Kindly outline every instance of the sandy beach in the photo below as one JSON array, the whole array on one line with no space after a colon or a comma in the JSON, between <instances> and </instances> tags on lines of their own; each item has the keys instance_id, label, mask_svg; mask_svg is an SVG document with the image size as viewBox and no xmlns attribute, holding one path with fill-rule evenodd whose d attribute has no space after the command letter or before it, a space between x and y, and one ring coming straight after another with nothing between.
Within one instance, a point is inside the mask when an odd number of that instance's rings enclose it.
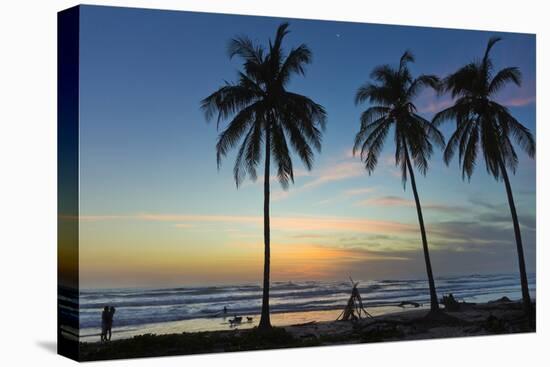
<instances>
[{"instance_id":1,"label":"sandy beach","mask_svg":"<svg viewBox=\"0 0 550 367\"><path fill-rule=\"evenodd\" d=\"M318 313L318 320L275 327L271 332L261 332L252 326L246 324L230 330L172 333L150 333L112 341L107 343L91 342L80 342L81 360L143 357L252 350L333 345L456 337L517 333L535 331L535 321L527 322L519 302L501 300L492 302L461 304L460 310L453 312L443 312L437 317L427 317L429 311L425 309L415 309L383 314L353 322L349 321L333 321L338 314L337 310ZM285 318L287 322L296 316L284 315L279 317L275 314L273 319L276 326Z\"/></svg>"},{"instance_id":2,"label":"sandy beach","mask_svg":"<svg viewBox=\"0 0 550 367\"><path fill-rule=\"evenodd\" d=\"M244 321L233 328L229 321L233 316L209 318L200 318L170 322L153 323L142 325L138 328L130 326L128 327L115 327L112 336L112 340L128 339L138 335L149 334L161 335L168 334L174 334L184 332L199 332L212 331L243 330L255 328L260 318L260 314L251 314L247 317L253 318L250 322ZM331 310L303 311L297 312L275 312L271 314L271 319L273 326L284 327L297 324L304 324L312 322L325 322L334 321L342 311L341 309L333 309ZM403 308L395 306L381 306L369 308L369 313L374 316L404 312ZM82 330L80 335L79 340L83 342L96 342L99 338L99 330L92 328Z\"/></svg>"}]
</instances>

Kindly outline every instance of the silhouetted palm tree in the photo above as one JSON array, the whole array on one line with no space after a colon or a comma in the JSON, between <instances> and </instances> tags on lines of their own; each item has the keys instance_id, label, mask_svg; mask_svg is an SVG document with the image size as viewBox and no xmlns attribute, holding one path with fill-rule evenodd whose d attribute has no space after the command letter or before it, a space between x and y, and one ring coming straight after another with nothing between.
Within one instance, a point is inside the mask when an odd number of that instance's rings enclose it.
<instances>
[{"instance_id":1,"label":"silhouetted palm tree","mask_svg":"<svg viewBox=\"0 0 550 367\"><path fill-rule=\"evenodd\" d=\"M504 68L495 73L490 55L490 51L501 38L490 38L483 59L468 64L443 80L443 90L450 92L455 101L454 105L434 115L433 124L438 125L446 120L456 120L456 130L449 140L444 153L444 161L449 164L457 148L463 177L470 179L476 164L478 153L483 153L487 171L496 179L502 179L505 185L513 223L518 255L523 300L526 311L530 315L531 307L520 228L507 170L511 169L514 174L518 163L518 159L511 138L532 158L535 154L535 142L529 130L511 115L508 109L495 101L494 97L501 88L510 83L521 86L521 73L517 67Z\"/></svg>"},{"instance_id":2,"label":"silhouetted palm tree","mask_svg":"<svg viewBox=\"0 0 550 367\"><path fill-rule=\"evenodd\" d=\"M274 41L269 40L268 48L254 44L248 37L238 37L230 41L228 51L230 58L237 56L243 60L243 71L238 73L238 81L234 83L227 83L202 101L202 107L208 121L217 113L218 126L222 120L230 120L227 126L219 136L216 148L219 169L222 158L242 141L237 153L234 169L234 177L238 188L248 173L252 180L257 179L256 168L262 159L262 143L265 154L264 179L264 239L265 247L262 310L259 328L266 329L271 327L269 309L270 263L270 227L269 212L270 190L270 162L273 157L277 170L277 176L283 188L287 189L290 182L294 182L293 169L290 151L292 147L308 170L312 168L314 149L320 152L322 133L325 127L326 113L324 108L307 97L285 89L293 74L305 75L305 65L310 63L312 55L308 47L304 44L292 49L286 54L282 48L283 39L288 33L288 23L283 23L278 27Z\"/></svg>"},{"instance_id":3,"label":"silhouetted palm tree","mask_svg":"<svg viewBox=\"0 0 550 367\"><path fill-rule=\"evenodd\" d=\"M383 65L375 68L371 74L374 83L367 83L358 89L355 99L356 105L368 101L371 105L361 116L361 127L356 136L353 152L361 151L361 159L370 175L377 165L379 155L391 127L394 127L394 138L396 146L395 157L395 164L400 166L403 183L404 187L409 173L417 210L430 293L431 311L437 311L439 307L430 259L426 234L420 201L417 190L413 168L412 161L421 174L425 175L428 168L428 161L433 151L433 143L442 148L445 144L443 136L431 122L418 115L413 100L422 88L429 87L437 89L439 81L437 77L432 75L422 75L413 79L407 64L414 61L413 55L407 51L401 57L399 67L396 69L388 65Z\"/></svg>"}]
</instances>

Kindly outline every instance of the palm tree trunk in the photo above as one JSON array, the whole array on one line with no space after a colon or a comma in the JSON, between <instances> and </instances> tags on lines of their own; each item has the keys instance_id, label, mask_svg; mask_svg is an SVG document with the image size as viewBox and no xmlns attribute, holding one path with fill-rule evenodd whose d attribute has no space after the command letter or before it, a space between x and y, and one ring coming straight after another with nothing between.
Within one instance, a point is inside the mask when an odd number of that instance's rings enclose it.
<instances>
[{"instance_id":1,"label":"palm tree trunk","mask_svg":"<svg viewBox=\"0 0 550 367\"><path fill-rule=\"evenodd\" d=\"M407 149L405 144L405 153L407 169L408 169L412 188L416 205L417 212L421 234L422 240L424 257L425 261L429 285L430 299L430 306L431 312L435 312L439 310L439 305L435 285L431 264L427 240L422 211L420 202L419 197L417 191L414 173L412 168Z\"/></svg>"},{"instance_id":2,"label":"palm tree trunk","mask_svg":"<svg viewBox=\"0 0 550 367\"><path fill-rule=\"evenodd\" d=\"M264 183L264 243L265 247L264 252L264 264L263 287L262 305L261 316L259 324L260 329L271 329L270 316L269 299L270 277L270 219L269 215L270 191L270 128L269 123L266 130L266 141Z\"/></svg>"},{"instance_id":3,"label":"palm tree trunk","mask_svg":"<svg viewBox=\"0 0 550 367\"><path fill-rule=\"evenodd\" d=\"M512 217L515 236L518 256L523 305L525 312L530 319L532 316L532 310L527 278L525 262L520 227L512 192L511 186L504 163L499 158L499 163L506 189L510 209Z\"/></svg>"}]
</instances>

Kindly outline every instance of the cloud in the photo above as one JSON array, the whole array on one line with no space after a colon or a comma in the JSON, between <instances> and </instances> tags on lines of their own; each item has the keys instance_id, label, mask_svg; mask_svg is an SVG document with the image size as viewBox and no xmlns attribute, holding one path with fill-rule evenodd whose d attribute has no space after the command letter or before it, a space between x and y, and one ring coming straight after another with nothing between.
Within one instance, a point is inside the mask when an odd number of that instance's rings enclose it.
<instances>
[{"instance_id":1,"label":"cloud","mask_svg":"<svg viewBox=\"0 0 550 367\"><path fill-rule=\"evenodd\" d=\"M374 192L375 190L375 188L371 187L363 187L365 188L360 188L347 190L343 192L343 195L347 197L359 196L362 195Z\"/></svg>"},{"instance_id":2,"label":"cloud","mask_svg":"<svg viewBox=\"0 0 550 367\"><path fill-rule=\"evenodd\" d=\"M358 203L359 206L372 206L395 207L415 207L415 202L412 200L399 197L395 196L383 196L385 197L374 198L365 200ZM421 203L423 209L438 211L443 212L456 213L463 212L465 209L462 207L443 204L431 203L427 202L425 203Z\"/></svg>"},{"instance_id":3,"label":"cloud","mask_svg":"<svg viewBox=\"0 0 550 367\"><path fill-rule=\"evenodd\" d=\"M454 100L449 98L440 100L433 98L418 107L417 110L420 113L429 113L434 114L443 110L453 105ZM512 97L501 99L500 102L503 105L509 107L522 107L537 103L536 102L536 96L528 96L524 97Z\"/></svg>"},{"instance_id":4,"label":"cloud","mask_svg":"<svg viewBox=\"0 0 550 367\"><path fill-rule=\"evenodd\" d=\"M59 215L59 219L69 221L75 221L79 220L81 222L91 222L111 220L132 219L132 216L124 215L84 215L80 216L68 215Z\"/></svg>"},{"instance_id":5,"label":"cloud","mask_svg":"<svg viewBox=\"0 0 550 367\"><path fill-rule=\"evenodd\" d=\"M291 195L291 191L288 191L291 190L293 192L298 189L290 188L289 189L289 190L278 190L271 193L271 199L274 201L278 201L283 200L287 198Z\"/></svg>"},{"instance_id":6,"label":"cloud","mask_svg":"<svg viewBox=\"0 0 550 367\"><path fill-rule=\"evenodd\" d=\"M307 183L302 186L304 189L317 187L331 182L344 180L361 176L364 174L364 170L360 163L356 161L345 161L334 164L327 166L320 170L314 179Z\"/></svg>"},{"instance_id":7,"label":"cloud","mask_svg":"<svg viewBox=\"0 0 550 367\"><path fill-rule=\"evenodd\" d=\"M462 244L469 244L473 246L485 246L488 244L494 244L500 246L514 243L515 239L510 219L510 224L501 222L484 222L480 220L475 221L462 220L458 221L448 221L433 223L427 225L429 231L444 242L459 242ZM526 243L531 242L534 238L534 231L521 231Z\"/></svg>"},{"instance_id":8,"label":"cloud","mask_svg":"<svg viewBox=\"0 0 550 367\"><path fill-rule=\"evenodd\" d=\"M440 111L449 107L453 104L453 100L451 99L442 99L444 100L431 99L429 101L417 108L418 113L432 113L434 114Z\"/></svg>"},{"instance_id":9,"label":"cloud","mask_svg":"<svg viewBox=\"0 0 550 367\"><path fill-rule=\"evenodd\" d=\"M246 187L257 185L258 186L263 186L264 182L264 174L257 176L256 180L249 179L243 182L239 187L242 189ZM298 168L294 168L293 171L294 178L307 177L311 176L312 172L305 169ZM270 185L276 185L280 187L279 180L277 175L270 175Z\"/></svg>"},{"instance_id":10,"label":"cloud","mask_svg":"<svg viewBox=\"0 0 550 367\"><path fill-rule=\"evenodd\" d=\"M139 220L148 221L175 222L201 222L234 223L257 223L263 221L262 217L256 216L242 216L220 215L194 215L182 214L184 215L176 214L150 214L142 213L131 217Z\"/></svg>"},{"instance_id":11,"label":"cloud","mask_svg":"<svg viewBox=\"0 0 550 367\"><path fill-rule=\"evenodd\" d=\"M195 225L188 223L178 223L174 225L174 227L179 228L187 229L188 228L194 228L195 226Z\"/></svg>"},{"instance_id":12,"label":"cloud","mask_svg":"<svg viewBox=\"0 0 550 367\"><path fill-rule=\"evenodd\" d=\"M497 224L505 224L511 228L513 224L512 222L512 218L510 213L495 212L493 213L483 213L479 215L479 219L484 222L492 223ZM536 230L536 219L534 215L521 215L520 213L519 218L520 225L526 229Z\"/></svg>"},{"instance_id":13,"label":"cloud","mask_svg":"<svg viewBox=\"0 0 550 367\"><path fill-rule=\"evenodd\" d=\"M315 234L297 234L290 237L300 239L325 239L333 237L331 236L333 235Z\"/></svg>"},{"instance_id":14,"label":"cloud","mask_svg":"<svg viewBox=\"0 0 550 367\"><path fill-rule=\"evenodd\" d=\"M536 96L529 96L527 97L515 97L503 100L501 103L506 106L511 107L521 107L533 104L537 103L536 102Z\"/></svg>"},{"instance_id":15,"label":"cloud","mask_svg":"<svg viewBox=\"0 0 550 367\"><path fill-rule=\"evenodd\" d=\"M287 216L283 217L271 216L271 228L276 230L287 231L340 231L362 233L391 233L416 232L416 226L395 221L377 220L364 218L342 217L308 216ZM212 223L220 223L254 225L263 225L263 216L206 215L174 214L154 214L143 213L132 215L110 216L92 215L94 216L80 216L81 222L89 222L92 217L94 222L100 221L127 220L144 221L155 222L171 222L174 224L179 224L183 223L191 225L207 224Z\"/></svg>"},{"instance_id":16,"label":"cloud","mask_svg":"<svg viewBox=\"0 0 550 367\"><path fill-rule=\"evenodd\" d=\"M272 251L272 274L273 278L299 280L324 279L322 278L331 279L339 278L346 279L350 274L348 269L363 269L371 267L380 262L384 262L386 264L407 262L410 259L404 254L398 254L381 251L375 251L358 248L346 248L329 246L294 243L287 245L274 247Z\"/></svg>"},{"instance_id":17,"label":"cloud","mask_svg":"<svg viewBox=\"0 0 550 367\"><path fill-rule=\"evenodd\" d=\"M471 196L468 200L469 203L475 206L476 206L494 211L500 211L505 209L507 204L503 203L493 203L489 202L482 198L478 196Z\"/></svg>"},{"instance_id":18,"label":"cloud","mask_svg":"<svg viewBox=\"0 0 550 367\"><path fill-rule=\"evenodd\" d=\"M288 190L284 190L280 189L272 193L271 197L273 201L278 201L286 199L297 193L311 190L332 182L341 181L359 177L365 174L364 169L359 161L346 160L330 164L312 172L308 175L306 175L312 179L299 187L295 187L291 186Z\"/></svg>"},{"instance_id":19,"label":"cloud","mask_svg":"<svg viewBox=\"0 0 550 367\"><path fill-rule=\"evenodd\" d=\"M413 206L414 204L413 200L408 200L400 197L394 196L383 196L385 197L374 198L365 200L358 203L358 205L363 206L389 206L393 207L398 206Z\"/></svg>"}]
</instances>

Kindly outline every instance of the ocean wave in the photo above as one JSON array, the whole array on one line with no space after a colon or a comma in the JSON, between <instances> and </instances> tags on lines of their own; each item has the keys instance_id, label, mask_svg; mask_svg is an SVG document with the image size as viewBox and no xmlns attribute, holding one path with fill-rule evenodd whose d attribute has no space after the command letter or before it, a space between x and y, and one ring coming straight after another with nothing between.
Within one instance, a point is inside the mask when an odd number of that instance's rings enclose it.
<instances>
[{"instance_id":1,"label":"ocean wave","mask_svg":"<svg viewBox=\"0 0 550 367\"><path fill-rule=\"evenodd\" d=\"M117 308L114 326L136 326L153 323L169 322L199 318L220 317L225 306L229 309L228 315L245 315L258 314L261 308L261 286L253 284L194 287L181 287L158 289L130 289L88 290L80 292L80 298L75 302L74 293L59 296L71 308L78 307L78 316L81 328L89 328L100 327L102 310L105 305L112 305ZM313 311L343 308L347 301L351 288L351 282L332 282L309 281L305 282L273 282L270 291L270 304L272 312L288 312ZM509 274L481 275L476 274L471 276L441 277L436 279L436 286L439 295L453 293L458 299L471 300L481 297L499 298L505 295L519 298L521 294L518 276ZM396 304L402 301L413 301L426 304L429 300L427 282L421 279L403 280L386 279L378 281L360 281L359 290L367 307L375 307ZM536 286L535 275L531 274L528 279L533 292ZM68 308L62 312L71 312Z\"/></svg>"}]
</instances>

